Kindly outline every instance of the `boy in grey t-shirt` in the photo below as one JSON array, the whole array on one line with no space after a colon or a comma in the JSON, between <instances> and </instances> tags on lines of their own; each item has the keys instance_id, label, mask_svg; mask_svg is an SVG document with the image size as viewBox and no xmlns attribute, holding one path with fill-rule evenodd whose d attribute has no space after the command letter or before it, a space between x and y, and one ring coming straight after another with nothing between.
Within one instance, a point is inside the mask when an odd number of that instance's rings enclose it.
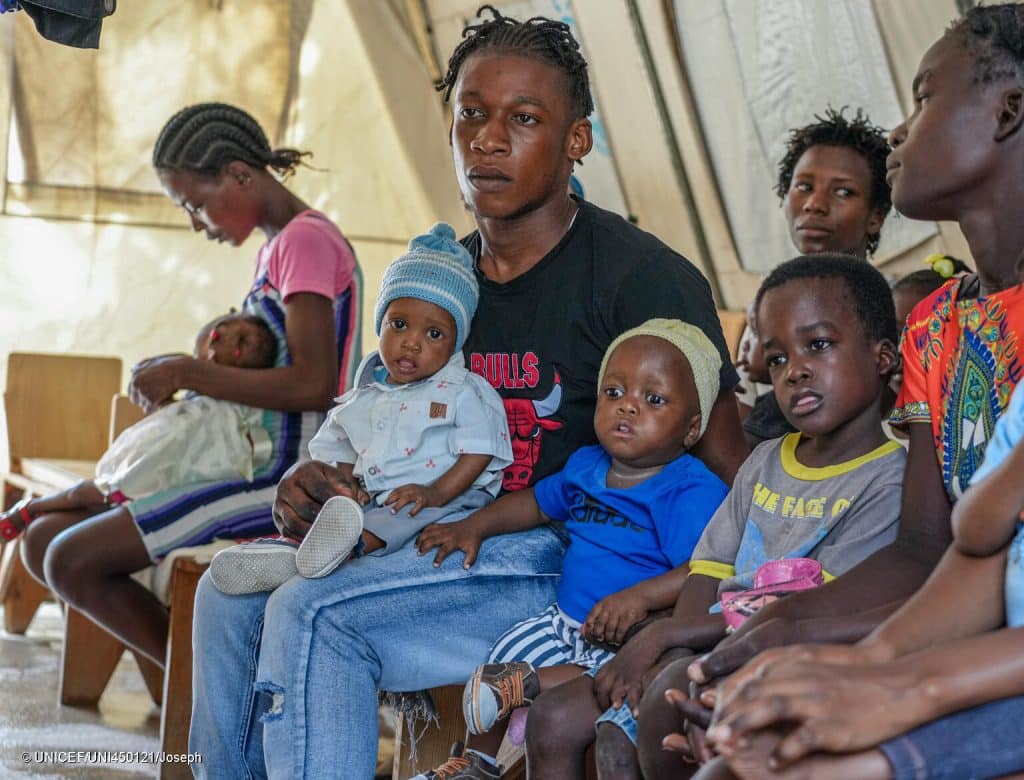
<instances>
[{"instance_id":1,"label":"boy in grey t-shirt","mask_svg":"<svg viewBox=\"0 0 1024 780\"><path fill-rule=\"evenodd\" d=\"M802 433L796 433L760 444L742 466L728 496L706 528L690 560L690 576L701 575L718 580L717 594L752 588L755 571L765 562L786 558L813 558L821 564L825 582L843 573L876 550L893 542L896 536L906 451L895 441L887 441L864 455L825 467L809 467L798 460L797 452Z\"/></svg>"},{"instance_id":2,"label":"boy in grey t-shirt","mask_svg":"<svg viewBox=\"0 0 1024 780\"><path fill-rule=\"evenodd\" d=\"M690 560L690 573L682 588L672 618L656 620L636 634L597 674L594 691L598 706L619 708L620 718L599 723L598 742L623 758L636 734L632 712L639 706L644 680L651 681L659 668L683 654L708 650L726 635L726 622L716 607L722 591L749 589L759 565L783 558L813 558L821 564L826 581L841 574L896 538L905 458L904 448L888 440L880 426L888 379L897 364L898 327L887 281L868 263L843 255L826 253L796 258L777 267L764 282L755 301L758 330L780 408L798 432L759 445L738 472L729 495L709 522Z\"/></svg>"}]
</instances>

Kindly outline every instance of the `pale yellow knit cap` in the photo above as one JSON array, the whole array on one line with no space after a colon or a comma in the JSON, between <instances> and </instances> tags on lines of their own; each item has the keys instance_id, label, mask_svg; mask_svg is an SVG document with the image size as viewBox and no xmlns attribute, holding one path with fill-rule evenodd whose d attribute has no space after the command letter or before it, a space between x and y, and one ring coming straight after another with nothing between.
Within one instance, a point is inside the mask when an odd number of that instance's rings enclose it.
<instances>
[{"instance_id":1,"label":"pale yellow knit cap","mask_svg":"<svg viewBox=\"0 0 1024 780\"><path fill-rule=\"evenodd\" d=\"M619 345L631 338L641 336L651 336L667 341L678 349L686 358L691 368L697 390L700 415L700 436L706 429L711 409L717 398L719 390L719 373L722 362L720 354L708 337L699 328L679 320L658 318L650 320L635 328L626 331L612 341L605 353L599 370L598 383L600 387L610 356Z\"/></svg>"}]
</instances>

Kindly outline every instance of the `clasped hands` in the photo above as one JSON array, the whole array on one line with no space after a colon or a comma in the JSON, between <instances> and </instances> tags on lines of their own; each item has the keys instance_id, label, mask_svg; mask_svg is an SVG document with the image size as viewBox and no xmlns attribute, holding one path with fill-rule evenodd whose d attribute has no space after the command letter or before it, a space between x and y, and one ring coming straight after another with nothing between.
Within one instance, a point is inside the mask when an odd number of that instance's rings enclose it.
<instances>
[{"instance_id":1,"label":"clasped hands","mask_svg":"<svg viewBox=\"0 0 1024 780\"><path fill-rule=\"evenodd\" d=\"M666 736L663 747L704 760L709 756L701 743L700 726L708 724L706 737L709 748L728 759L741 759L752 747L755 734L770 731L775 743L767 756L767 768L779 772L813 753L847 753L871 748L906 731L922 721L923 697L912 665L887 660L871 645L796 645L766 651L714 687L699 691L691 689L690 695L672 689L665 696L695 728ZM691 663L688 672L694 687L707 682L704 658Z\"/></svg>"}]
</instances>

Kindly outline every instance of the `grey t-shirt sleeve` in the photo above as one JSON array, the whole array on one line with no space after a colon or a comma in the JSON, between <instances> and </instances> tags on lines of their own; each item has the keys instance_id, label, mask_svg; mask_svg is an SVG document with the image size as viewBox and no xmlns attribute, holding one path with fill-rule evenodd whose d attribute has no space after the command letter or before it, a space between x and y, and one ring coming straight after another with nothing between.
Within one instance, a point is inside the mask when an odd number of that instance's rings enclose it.
<instances>
[{"instance_id":1,"label":"grey t-shirt sleeve","mask_svg":"<svg viewBox=\"0 0 1024 780\"><path fill-rule=\"evenodd\" d=\"M701 574L718 579L725 579L733 576L735 559L746 527L752 497L757 486L757 477L767 453L775 451L769 442L757 447L742 465L736 476L731 491L710 520L693 552L690 563L690 573Z\"/></svg>"}]
</instances>

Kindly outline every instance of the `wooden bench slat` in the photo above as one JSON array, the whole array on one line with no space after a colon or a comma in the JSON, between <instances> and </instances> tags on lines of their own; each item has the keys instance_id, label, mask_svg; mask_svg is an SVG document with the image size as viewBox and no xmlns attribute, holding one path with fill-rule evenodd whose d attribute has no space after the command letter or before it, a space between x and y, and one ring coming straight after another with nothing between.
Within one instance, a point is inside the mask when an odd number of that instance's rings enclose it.
<instances>
[{"instance_id":1,"label":"wooden bench slat","mask_svg":"<svg viewBox=\"0 0 1024 780\"><path fill-rule=\"evenodd\" d=\"M3 481L6 489L10 490L12 489L23 496L31 497L48 495L60 489L49 483L45 483L30 479L18 473L10 473L3 476Z\"/></svg>"},{"instance_id":2,"label":"wooden bench slat","mask_svg":"<svg viewBox=\"0 0 1024 780\"><path fill-rule=\"evenodd\" d=\"M83 480L93 479L95 475L96 462L84 460L24 458L20 462L20 476L35 482L52 488L49 492L66 489Z\"/></svg>"}]
</instances>

